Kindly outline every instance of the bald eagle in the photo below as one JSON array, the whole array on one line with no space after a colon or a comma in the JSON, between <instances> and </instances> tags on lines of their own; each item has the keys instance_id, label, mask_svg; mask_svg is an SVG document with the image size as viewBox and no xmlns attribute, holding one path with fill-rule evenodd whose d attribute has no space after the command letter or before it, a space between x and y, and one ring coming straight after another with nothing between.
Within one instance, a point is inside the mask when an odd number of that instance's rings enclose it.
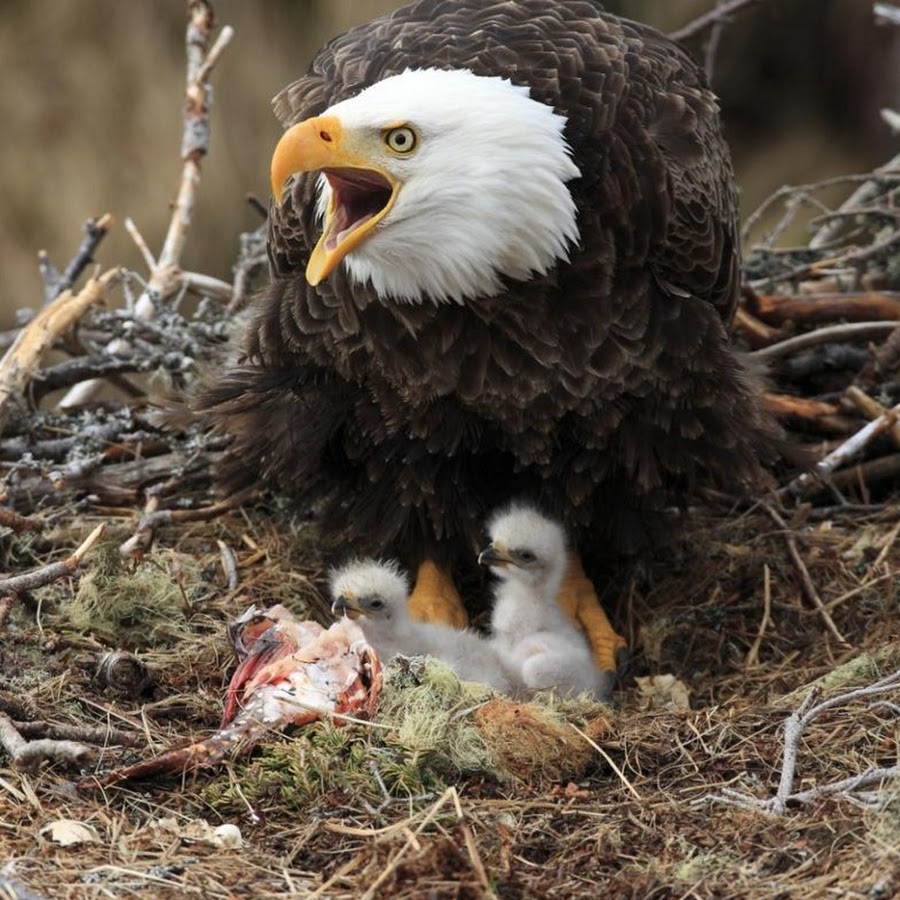
<instances>
[{"instance_id":1,"label":"bald eagle","mask_svg":"<svg viewBox=\"0 0 900 900\"><path fill-rule=\"evenodd\" d=\"M614 17L592 0L420 0L347 32L320 50L306 75L275 97L275 111L287 129L273 154L268 246L272 280L257 299L239 358L201 397L200 408L231 440L232 477L259 478L289 489L303 507L315 509L322 531L347 543L354 554L393 557L419 572L411 603L418 617L466 623L454 582L475 572L484 514L516 497L528 497L566 524L574 545L560 603L588 626L599 667L612 670L621 641L610 629L581 567L600 555L639 548L656 539L662 501L682 497L701 479L734 491L755 483L779 444L776 430L761 410L757 388L729 343L727 329L737 301L739 252L734 180L715 101L701 70L684 50L650 27Z\"/></svg>"}]
</instances>

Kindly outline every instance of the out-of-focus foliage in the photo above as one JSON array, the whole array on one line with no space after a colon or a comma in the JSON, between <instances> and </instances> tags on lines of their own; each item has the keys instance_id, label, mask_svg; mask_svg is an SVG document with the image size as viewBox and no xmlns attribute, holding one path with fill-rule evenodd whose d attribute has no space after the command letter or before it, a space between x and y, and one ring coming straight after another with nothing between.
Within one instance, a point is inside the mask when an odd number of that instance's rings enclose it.
<instances>
[{"instance_id":1,"label":"out-of-focus foliage","mask_svg":"<svg viewBox=\"0 0 900 900\"><path fill-rule=\"evenodd\" d=\"M185 6L178 0L62 2L55 0L0 0L0 119L3 123L0 142L0 325L9 325L15 308L40 304L41 288L35 265L36 250L46 248L58 265L64 264L78 243L83 219L106 211L134 218L152 249L158 249L168 218L168 203L178 184ZM741 15L722 38L715 84L721 94L747 210L778 185L871 166L883 161L890 151L887 130L876 117L879 106L900 106L897 29L874 28L869 0L763 0L756 8ZM187 267L228 278L238 233L259 222L243 198L249 192L266 199L268 160L279 132L268 101L284 85L303 72L318 46L350 25L402 4L397 0L217 0L218 24L233 24L237 33L216 71L212 142L185 262ZM713 0L608 0L606 7L670 30L712 5ZM120 224L100 249L102 259L143 267Z\"/></svg>"}]
</instances>

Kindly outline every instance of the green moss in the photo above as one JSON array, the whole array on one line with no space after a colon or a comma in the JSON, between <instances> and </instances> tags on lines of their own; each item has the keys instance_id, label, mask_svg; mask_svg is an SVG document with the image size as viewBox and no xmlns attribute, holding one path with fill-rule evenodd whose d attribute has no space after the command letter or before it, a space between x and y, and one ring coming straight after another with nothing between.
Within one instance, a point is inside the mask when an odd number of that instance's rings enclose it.
<instances>
[{"instance_id":1,"label":"green moss","mask_svg":"<svg viewBox=\"0 0 900 900\"><path fill-rule=\"evenodd\" d=\"M92 558L90 571L81 579L75 597L59 609L55 624L62 629L83 633L91 633L101 640L128 649L170 646L183 637L193 612L190 604L200 598L204 590L198 566L192 558L161 554L148 559L133 570L124 564L116 543L106 543L98 547Z\"/></svg>"}]
</instances>

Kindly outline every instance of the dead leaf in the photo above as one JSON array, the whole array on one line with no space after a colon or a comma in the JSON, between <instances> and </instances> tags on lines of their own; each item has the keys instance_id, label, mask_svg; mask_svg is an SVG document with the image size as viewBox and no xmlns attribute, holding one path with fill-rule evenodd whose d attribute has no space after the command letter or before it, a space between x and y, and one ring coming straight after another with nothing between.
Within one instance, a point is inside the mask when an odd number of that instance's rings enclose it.
<instances>
[{"instance_id":1,"label":"dead leaf","mask_svg":"<svg viewBox=\"0 0 900 900\"><path fill-rule=\"evenodd\" d=\"M689 696L690 690L686 684L670 674L635 678L643 709L662 709L667 710L690 709Z\"/></svg>"},{"instance_id":2,"label":"dead leaf","mask_svg":"<svg viewBox=\"0 0 900 900\"><path fill-rule=\"evenodd\" d=\"M101 843L100 837L97 832L91 825L71 819L60 819L43 826L40 830L41 836L47 837L52 841L64 847L75 846L86 843Z\"/></svg>"}]
</instances>

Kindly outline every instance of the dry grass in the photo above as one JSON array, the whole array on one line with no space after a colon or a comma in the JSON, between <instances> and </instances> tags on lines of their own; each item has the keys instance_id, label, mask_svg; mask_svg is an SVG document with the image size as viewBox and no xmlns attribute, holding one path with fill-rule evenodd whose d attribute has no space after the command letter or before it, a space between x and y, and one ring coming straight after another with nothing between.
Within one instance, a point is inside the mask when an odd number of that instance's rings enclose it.
<instances>
[{"instance_id":1,"label":"dry grass","mask_svg":"<svg viewBox=\"0 0 900 900\"><path fill-rule=\"evenodd\" d=\"M790 805L782 816L721 802L728 788L765 801L779 789L785 720L813 689L830 698L900 668L900 505L896 448L884 434L862 451L861 464L840 467L829 490L811 486L739 507L705 496L684 520L680 545L608 575L602 598L634 651L612 708L547 696L519 704L459 682L442 664L421 660L390 666L377 715L369 725L316 723L287 735L271 734L252 754L210 772L90 793L73 787L79 773L57 762L24 772L0 756L0 894L13 882L49 897L492 897L726 898L889 897L900 887L900 798L894 781ZM10 417L0 447L5 507L0 507L2 568L13 576L64 558L101 522L109 527L77 577L46 581L0 599L0 710L27 736L85 740L96 748L89 769L107 769L208 734L217 727L233 658L224 626L245 608L279 603L322 620L329 614L321 592L329 549L311 525L277 498L253 498L238 510L212 506L210 471L223 447L193 431L161 431L137 399L120 400L121 374L108 378L108 393L82 413L54 409L50 394L33 410L26 395L0 402ZM861 260L847 255L885 240L884 220L871 206L896 204L897 179L892 176L827 252L786 251L767 239L748 262L747 275L757 292L748 295L738 333L761 351L853 316L860 287L892 302L900 285L898 245ZM883 335L864 343L844 334L839 340L853 361L836 367L831 356L778 355L772 389L788 402L816 399L816 414L783 413L794 438L821 457L861 428L873 413L853 406L847 386L858 386L888 406L898 403L898 358ZM148 325L127 314L93 311L81 322L81 337L96 349L127 328L153 388L181 383L231 330L222 301L202 292L197 304L163 311ZM897 708L889 695L842 704L810 722L798 745L796 791L822 786L873 768L898 766ZM110 649L132 652L151 671L151 683L135 696L110 687L97 674ZM830 321L797 319L790 302L839 293L843 311ZM65 847L48 828L63 819L81 823L80 842ZM61 333L53 345L78 361L85 353ZM240 827L241 847L215 829L226 822ZM797 274L798 268L828 257L830 264ZM796 473L775 473L782 487Z\"/></svg>"}]
</instances>

